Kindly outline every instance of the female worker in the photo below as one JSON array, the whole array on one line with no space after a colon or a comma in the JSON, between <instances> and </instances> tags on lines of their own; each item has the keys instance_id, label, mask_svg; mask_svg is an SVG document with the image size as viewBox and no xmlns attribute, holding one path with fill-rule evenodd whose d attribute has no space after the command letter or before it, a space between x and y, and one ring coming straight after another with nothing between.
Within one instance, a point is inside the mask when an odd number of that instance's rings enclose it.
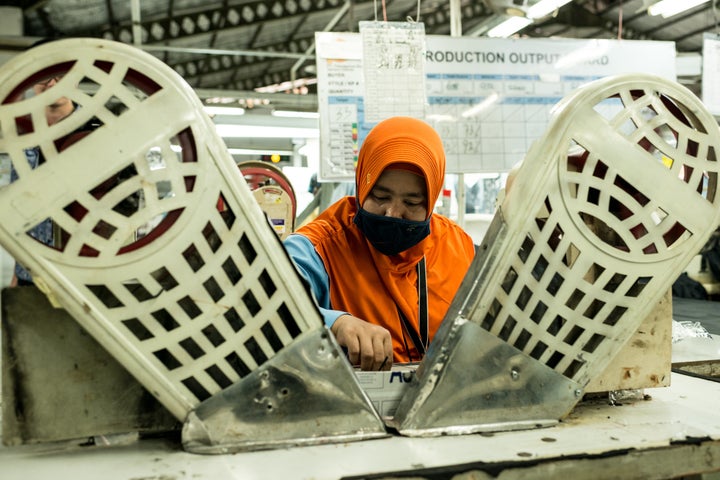
<instances>
[{"instance_id":1,"label":"female worker","mask_svg":"<svg viewBox=\"0 0 720 480\"><path fill-rule=\"evenodd\" d=\"M441 140L437 133L425 122L410 117L394 117L378 123L370 132L361 147L356 171L356 195L342 198L285 240L285 246L303 276L309 281L326 323L342 347L346 349L350 362L364 370L388 370L393 362L420 361L441 322L474 256L474 246L471 237L448 218L432 212L444 184L445 156Z\"/></svg>"}]
</instances>

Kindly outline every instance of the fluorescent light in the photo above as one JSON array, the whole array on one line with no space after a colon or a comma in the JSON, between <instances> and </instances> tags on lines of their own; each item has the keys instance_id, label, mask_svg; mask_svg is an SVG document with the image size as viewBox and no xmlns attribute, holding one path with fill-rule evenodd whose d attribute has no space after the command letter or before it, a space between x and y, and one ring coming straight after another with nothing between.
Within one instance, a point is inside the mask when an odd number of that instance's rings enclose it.
<instances>
[{"instance_id":1,"label":"fluorescent light","mask_svg":"<svg viewBox=\"0 0 720 480\"><path fill-rule=\"evenodd\" d=\"M204 111L210 115L216 115L239 116L244 115L245 109L238 107L232 107L210 106L205 106Z\"/></svg>"},{"instance_id":2,"label":"fluorescent light","mask_svg":"<svg viewBox=\"0 0 720 480\"><path fill-rule=\"evenodd\" d=\"M501 23L489 29L486 34L489 37L502 38L511 36L522 29L533 23L534 19L542 18L570 2L572 0L541 0L527 9L526 15L515 15L511 16ZM476 32L472 33L477 36L480 32L491 25L492 19L488 24L484 24L478 28Z\"/></svg>"},{"instance_id":3,"label":"fluorescent light","mask_svg":"<svg viewBox=\"0 0 720 480\"><path fill-rule=\"evenodd\" d=\"M289 92L302 89L307 89L307 86L312 85L317 83L317 78L301 78L294 81L287 81L277 84L269 85L264 87L260 87L253 89L257 92L262 93L272 93Z\"/></svg>"},{"instance_id":4,"label":"fluorescent light","mask_svg":"<svg viewBox=\"0 0 720 480\"><path fill-rule=\"evenodd\" d=\"M648 14L652 16L660 15L664 18L667 18L700 5L709 1L710 0L663 0L652 5L648 9Z\"/></svg>"},{"instance_id":5,"label":"fluorescent light","mask_svg":"<svg viewBox=\"0 0 720 480\"><path fill-rule=\"evenodd\" d=\"M305 128L274 126L240 125L217 124L216 128L219 135L224 138L319 138L319 129L315 128Z\"/></svg>"},{"instance_id":6,"label":"fluorescent light","mask_svg":"<svg viewBox=\"0 0 720 480\"><path fill-rule=\"evenodd\" d=\"M502 38L509 37L523 28L533 23L531 19L519 16L513 16L506 20L502 23L494 27L487 32L487 37Z\"/></svg>"},{"instance_id":7,"label":"fluorescent light","mask_svg":"<svg viewBox=\"0 0 720 480\"><path fill-rule=\"evenodd\" d=\"M527 11L527 16L532 19L541 18L549 14L559 8L570 2L572 0L542 0L537 3L531 6Z\"/></svg>"},{"instance_id":8,"label":"fluorescent light","mask_svg":"<svg viewBox=\"0 0 720 480\"><path fill-rule=\"evenodd\" d=\"M318 112L297 111L275 110L271 111L271 115L276 117L291 118L305 118L316 119L320 117Z\"/></svg>"}]
</instances>

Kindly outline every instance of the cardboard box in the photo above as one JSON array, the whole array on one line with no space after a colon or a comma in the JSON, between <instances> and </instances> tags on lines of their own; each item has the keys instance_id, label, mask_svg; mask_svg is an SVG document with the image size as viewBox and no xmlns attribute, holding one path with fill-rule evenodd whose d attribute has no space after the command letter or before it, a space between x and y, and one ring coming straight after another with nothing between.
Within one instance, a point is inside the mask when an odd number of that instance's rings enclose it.
<instances>
[{"instance_id":1,"label":"cardboard box","mask_svg":"<svg viewBox=\"0 0 720 480\"><path fill-rule=\"evenodd\" d=\"M366 371L356 370L355 374L360 385L366 393L381 417L389 418L393 416L400 400L405 391L407 386L414 376L418 363L412 363L410 364L395 364L390 371Z\"/></svg>"}]
</instances>

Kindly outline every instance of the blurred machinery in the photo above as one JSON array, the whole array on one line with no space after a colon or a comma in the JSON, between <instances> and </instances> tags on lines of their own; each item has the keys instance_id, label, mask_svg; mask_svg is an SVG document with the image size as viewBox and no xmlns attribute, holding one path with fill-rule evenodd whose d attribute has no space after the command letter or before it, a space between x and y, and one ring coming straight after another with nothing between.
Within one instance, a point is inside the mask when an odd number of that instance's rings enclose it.
<instances>
[{"instance_id":1,"label":"blurred machinery","mask_svg":"<svg viewBox=\"0 0 720 480\"><path fill-rule=\"evenodd\" d=\"M297 208L297 201L294 190L290 181L284 174L281 169L267 162L253 161L248 161L237 164L245 180L252 191L254 197L267 217L268 221L282 241L294 231Z\"/></svg>"}]
</instances>

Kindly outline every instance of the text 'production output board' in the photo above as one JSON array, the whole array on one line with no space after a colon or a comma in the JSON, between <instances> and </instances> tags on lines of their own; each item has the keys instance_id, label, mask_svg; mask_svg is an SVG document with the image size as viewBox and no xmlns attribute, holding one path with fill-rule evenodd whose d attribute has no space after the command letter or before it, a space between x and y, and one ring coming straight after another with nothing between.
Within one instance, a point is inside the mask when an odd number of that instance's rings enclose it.
<instances>
[{"instance_id":1,"label":"text 'production output board'","mask_svg":"<svg viewBox=\"0 0 720 480\"><path fill-rule=\"evenodd\" d=\"M522 159L533 141L540 137L547 127L552 107L564 96L585 83L605 76L629 73L653 74L672 80L676 80L675 47L672 42L556 39L499 39L437 36L425 36L415 28L401 28L372 34L323 32L316 34L321 143L320 162L320 178L326 181L353 180L357 154L365 136L378 121L394 115L404 115L422 118L435 127L442 137L446 151L448 173L505 172Z\"/></svg>"}]
</instances>

